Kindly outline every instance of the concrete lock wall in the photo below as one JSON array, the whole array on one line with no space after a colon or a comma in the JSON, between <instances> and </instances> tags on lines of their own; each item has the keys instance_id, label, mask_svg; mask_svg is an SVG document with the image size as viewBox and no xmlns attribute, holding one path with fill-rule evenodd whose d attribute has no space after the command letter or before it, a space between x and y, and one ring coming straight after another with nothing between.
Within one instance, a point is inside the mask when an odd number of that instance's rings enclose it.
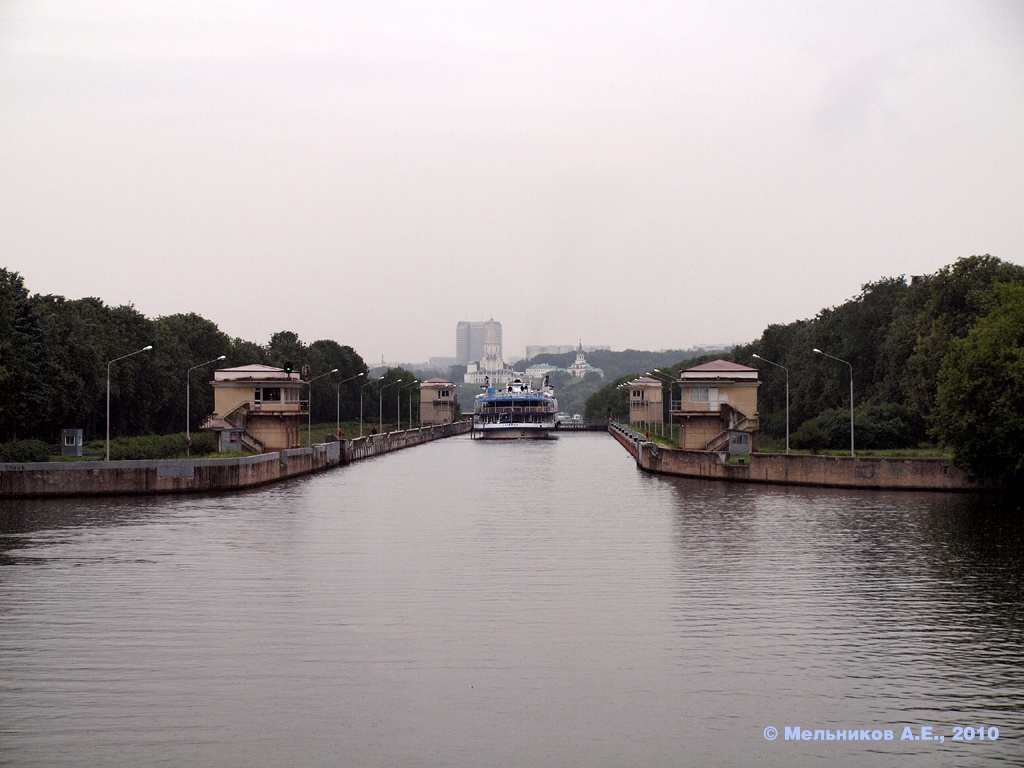
<instances>
[{"instance_id":1,"label":"concrete lock wall","mask_svg":"<svg viewBox=\"0 0 1024 768\"><path fill-rule=\"evenodd\" d=\"M648 442L634 432L612 424L609 431L634 457L641 468L647 471L683 477L757 483L852 488L926 491L981 491L984 487L970 481L963 472L942 459L867 458L752 453L747 464L730 464L728 453L670 449Z\"/></svg>"},{"instance_id":2,"label":"concrete lock wall","mask_svg":"<svg viewBox=\"0 0 1024 768\"><path fill-rule=\"evenodd\" d=\"M229 491L253 487L321 470L469 431L469 422L458 423L382 434L350 441L329 442L308 447L234 458L174 460L0 464L0 498L21 497L119 495Z\"/></svg>"}]
</instances>

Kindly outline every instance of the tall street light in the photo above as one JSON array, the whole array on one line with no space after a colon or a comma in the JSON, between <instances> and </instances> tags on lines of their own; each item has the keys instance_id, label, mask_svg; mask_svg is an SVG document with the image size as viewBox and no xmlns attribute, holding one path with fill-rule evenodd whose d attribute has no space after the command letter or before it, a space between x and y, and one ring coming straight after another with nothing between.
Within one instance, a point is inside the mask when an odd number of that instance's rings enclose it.
<instances>
[{"instance_id":1,"label":"tall street light","mask_svg":"<svg viewBox=\"0 0 1024 768\"><path fill-rule=\"evenodd\" d=\"M419 381L414 379L413 381L403 387L399 387L396 391L396 396L398 408L397 412L398 424L398 429L400 432L400 393L402 390L416 385ZM410 409L409 428L411 429L412 420L411 419L411 392L410 395L410 404L409 411Z\"/></svg>"},{"instance_id":2,"label":"tall street light","mask_svg":"<svg viewBox=\"0 0 1024 768\"><path fill-rule=\"evenodd\" d=\"M365 374L361 372L353 376L345 379L337 383L337 422L336 426L339 439L341 430L340 425L340 391L341 385L348 382L365 375Z\"/></svg>"},{"instance_id":3,"label":"tall street light","mask_svg":"<svg viewBox=\"0 0 1024 768\"><path fill-rule=\"evenodd\" d=\"M660 381L669 385L669 434L671 439L673 431L673 421L671 404L672 392L672 388L674 381L671 373L660 371L660 369L655 368L653 371L647 374ZM662 379L654 374L659 373L664 376L668 376L668 379ZM664 434L664 426L662 423L662 434Z\"/></svg>"},{"instance_id":4,"label":"tall street light","mask_svg":"<svg viewBox=\"0 0 1024 768\"><path fill-rule=\"evenodd\" d=\"M307 417L307 447L311 447L311 434L312 390L311 386L312 382L319 378L331 375L339 370L336 368L330 371L311 378L306 381L308 388L308 401L307 406L308 410Z\"/></svg>"},{"instance_id":5,"label":"tall street light","mask_svg":"<svg viewBox=\"0 0 1024 768\"><path fill-rule=\"evenodd\" d=\"M187 445L187 455L190 456L191 443L190 432L190 375L191 371L219 361L226 359L226 354L192 367L188 369L186 377L187 381L186 425Z\"/></svg>"},{"instance_id":6,"label":"tall street light","mask_svg":"<svg viewBox=\"0 0 1024 768\"><path fill-rule=\"evenodd\" d=\"M136 351L112 360L108 362L107 367L106 398L106 461L110 462L110 373L112 364L119 361L140 353L149 351L153 349L153 345L149 345Z\"/></svg>"},{"instance_id":7,"label":"tall street light","mask_svg":"<svg viewBox=\"0 0 1024 768\"><path fill-rule=\"evenodd\" d=\"M754 353L752 357L774 366L781 368L786 372L785 397L786 403L786 454L790 454L790 441L789 443L790 433L789 406L789 370L784 366L766 359Z\"/></svg>"},{"instance_id":8,"label":"tall street light","mask_svg":"<svg viewBox=\"0 0 1024 768\"><path fill-rule=\"evenodd\" d=\"M363 389L368 386L383 379L383 376L376 379L369 380L360 386L360 437L363 437Z\"/></svg>"},{"instance_id":9,"label":"tall street light","mask_svg":"<svg viewBox=\"0 0 1024 768\"><path fill-rule=\"evenodd\" d=\"M631 390L630 388L631 382L627 381L616 386L616 389L627 389L627 408L626 421L627 425L631 423L632 410L631 403Z\"/></svg>"},{"instance_id":10,"label":"tall street light","mask_svg":"<svg viewBox=\"0 0 1024 768\"><path fill-rule=\"evenodd\" d=\"M851 457L855 456L854 445L854 412L853 389L853 369L851 363L823 352L820 349L814 348L813 352L845 364L849 367L850 373L850 445Z\"/></svg>"},{"instance_id":11,"label":"tall street light","mask_svg":"<svg viewBox=\"0 0 1024 768\"><path fill-rule=\"evenodd\" d=\"M383 433L382 405L383 399L383 389L396 384L401 383L402 379L398 379L394 381L384 385L380 388L379 397L379 433Z\"/></svg>"}]
</instances>

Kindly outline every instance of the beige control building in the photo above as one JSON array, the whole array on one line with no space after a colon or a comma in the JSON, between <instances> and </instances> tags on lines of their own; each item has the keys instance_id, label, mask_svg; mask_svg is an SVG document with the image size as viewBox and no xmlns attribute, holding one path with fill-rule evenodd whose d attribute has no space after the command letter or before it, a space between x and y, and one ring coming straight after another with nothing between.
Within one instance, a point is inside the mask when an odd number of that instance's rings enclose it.
<instances>
[{"instance_id":1,"label":"beige control building","mask_svg":"<svg viewBox=\"0 0 1024 768\"><path fill-rule=\"evenodd\" d=\"M691 450L732 450L745 444L748 452L752 449L754 436L760 427L757 408L758 370L724 360L717 360L682 371L680 375L681 398L677 408L673 408L673 417L680 426L680 448Z\"/></svg>"},{"instance_id":2,"label":"beige control building","mask_svg":"<svg viewBox=\"0 0 1024 768\"><path fill-rule=\"evenodd\" d=\"M629 382L629 417L630 423L637 423L658 424L663 423L663 382L657 379L649 377L641 377Z\"/></svg>"},{"instance_id":3,"label":"beige control building","mask_svg":"<svg viewBox=\"0 0 1024 768\"><path fill-rule=\"evenodd\" d=\"M455 422L456 412L455 383L444 379L434 378L420 384L420 418L421 424L429 425L436 424L447 424Z\"/></svg>"},{"instance_id":4,"label":"beige control building","mask_svg":"<svg viewBox=\"0 0 1024 768\"><path fill-rule=\"evenodd\" d=\"M300 447L300 428L308 416L308 402L303 397L307 383L294 374L287 373L284 369L260 364L215 370L213 380L215 413L204 423L203 428L217 432L221 450L233 449L251 453L259 453Z\"/></svg>"}]
</instances>

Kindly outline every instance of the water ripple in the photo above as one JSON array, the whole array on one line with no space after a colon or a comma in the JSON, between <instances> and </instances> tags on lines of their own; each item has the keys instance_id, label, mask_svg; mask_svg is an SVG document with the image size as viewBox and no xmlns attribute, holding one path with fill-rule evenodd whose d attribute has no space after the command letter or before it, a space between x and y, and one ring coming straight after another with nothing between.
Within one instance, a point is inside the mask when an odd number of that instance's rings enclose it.
<instances>
[{"instance_id":1,"label":"water ripple","mask_svg":"<svg viewBox=\"0 0 1024 768\"><path fill-rule=\"evenodd\" d=\"M5 503L0 530L0 764L464 766L893 765L1015 765L1024 752L1019 725L1024 703L1024 538L1020 516L966 497L771 488L672 479L641 474L619 445L603 435L571 435L554 442L486 445L455 438L259 491L227 497ZM952 726L999 727L1000 739L983 743L862 742L766 741L764 728L898 728L908 724L950 734Z\"/></svg>"}]
</instances>

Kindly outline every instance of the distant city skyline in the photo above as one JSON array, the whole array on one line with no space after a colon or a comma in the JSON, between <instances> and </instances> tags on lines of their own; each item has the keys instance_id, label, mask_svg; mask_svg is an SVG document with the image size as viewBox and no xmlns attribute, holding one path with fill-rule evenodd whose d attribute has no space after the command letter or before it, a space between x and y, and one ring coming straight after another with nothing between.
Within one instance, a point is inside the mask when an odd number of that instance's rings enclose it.
<instances>
[{"instance_id":1,"label":"distant city skyline","mask_svg":"<svg viewBox=\"0 0 1024 768\"><path fill-rule=\"evenodd\" d=\"M503 353L502 342L502 325L492 317L490 319L481 321L473 321L461 320L456 325L456 359L459 364L464 364L474 361L478 361L484 356L486 343L490 332L493 332L499 356Z\"/></svg>"}]
</instances>

